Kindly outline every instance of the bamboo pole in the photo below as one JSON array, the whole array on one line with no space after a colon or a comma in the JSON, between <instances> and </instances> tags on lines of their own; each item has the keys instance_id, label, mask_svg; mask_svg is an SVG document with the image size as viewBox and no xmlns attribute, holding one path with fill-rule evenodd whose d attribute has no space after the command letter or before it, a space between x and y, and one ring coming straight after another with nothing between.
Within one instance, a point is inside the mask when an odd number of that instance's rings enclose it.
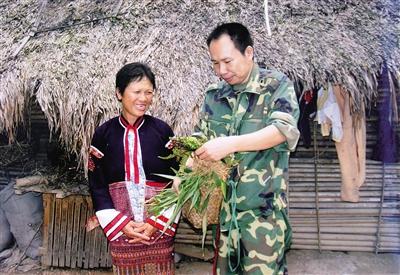
<instances>
[{"instance_id":1,"label":"bamboo pole","mask_svg":"<svg viewBox=\"0 0 400 275\"><path fill-rule=\"evenodd\" d=\"M376 233L376 227L343 227L321 226L321 233L330 233L349 234L353 233L362 234L368 234L375 235ZM316 227L308 226L306 227L293 227L293 233L317 233ZM382 234L389 234L400 237L400 233L398 228L382 228Z\"/></svg>"},{"instance_id":2,"label":"bamboo pole","mask_svg":"<svg viewBox=\"0 0 400 275\"><path fill-rule=\"evenodd\" d=\"M380 232L381 228L382 212L384 203L384 199L385 181L385 163L383 163L382 170L382 188L381 193L379 213L378 220L376 236L375 250L375 254L378 254L380 245Z\"/></svg>"},{"instance_id":3,"label":"bamboo pole","mask_svg":"<svg viewBox=\"0 0 400 275\"><path fill-rule=\"evenodd\" d=\"M335 246L337 245L330 246L326 245L322 245L322 249L324 250L335 251L364 252L374 252L374 248L373 246L369 247L363 247L343 246ZM317 245L308 245L294 244L296 245L292 245L292 249L303 249L314 250L318 249ZM399 253L400 249L393 249L383 248L382 247L381 252L386 252Z\"/></svg>"},{"instance_id":4,"label":"bamboo pole","mask_svg":"<svg viewBox=\"0 0 400 275\"><path fill-rule=\"evenodd\" d=\"M315 198L316 217L317 221L317 228L318 248L321 253L321 245L320 226L319 205L319 197L318 192L319 194L318 183L318 155L319 155L317 142L316 141L316 122L315 120L313 126L314 138L314 178Z\"/></svg>"},{"instance_id":5,"label":"bamboo pole","mask_svg":"<svg viewBox=\"0 0 400 275\"><path fill-rule=\"evenodd\" d=\"M332 216L353 216L357 215L362 216L378 216L379 214L379 209L369 208L360 209L356 208L352 208L354 209L320 209L319 214L320 212L320 217L323 216L331 217ZM296 216L301 217L306 217L312 215L316 215L316 211L313 209L297 209L295 210L292 208L291 218L292 217ZM382 211L382 215L386 216L399 215L399 210L397 209L388 209L384 208Z\"/></svg>"},{"instance_id":6,"label":"bamboo pole","mask_svg":"<svg viewBox=\"0 0 400 275\"><path fill-rule=\"evenodd\" d=\"M326 233L322 233L321 235L321 239L326 240L338 240L365 241L375 241L377 236L373 235L368 235L364 234L360 235L354 234L338 234ZM317 234L315 233L294 233L293 236L294 240L311 239L316 240L317 238ZM389 236L383 236L382 239L383 242L399 242L400 240L397 238Z\"/></svg>"}]
</instances>

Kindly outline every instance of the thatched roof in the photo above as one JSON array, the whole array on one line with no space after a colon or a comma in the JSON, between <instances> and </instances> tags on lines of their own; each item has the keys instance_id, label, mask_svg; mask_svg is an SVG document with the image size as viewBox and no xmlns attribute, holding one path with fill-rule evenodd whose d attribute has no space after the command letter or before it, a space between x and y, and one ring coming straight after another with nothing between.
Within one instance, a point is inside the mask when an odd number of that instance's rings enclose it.
<instances>
[{"instance_id":1,"label":"thatched roof","mask_svg":"<svg viewBox=\"0 0 400 275\"><path fill-rule=\"evenodd\" d=\"M324 85L328 80L343 84L355 100L357 108L363 100L368 103L376 94L375 77L385 59L391 71L398 71L400 67L400 7L397 0L356 0L342 1L338 0L320 1L303 0L283 1L276 0L268 1L268 16L272 32L271 38L267 34L263 1L197 0L174 1L170 0L134 1L68 1L64 0L46 1L23 0L19 1L5 0L0 5L1 22L0 53L0 129L6 129L12 138L12 131L21 119L26 100L34 93L49 122L50 128L59 134L67 149L85 158L88 145L95 126L118 113L118 104L114 97L114 77L117 70L125 63L135 61L146 61L155 71L159 88L151 113L169 122L178 134L189 133L197 119L198 110L203 98L203 92L207 85L217 80L212 71L205 43L206 36L219 22L238 21L248 26L254 36L257 61L285 72L294 80L300 80L307 86Z\"/></svg>"}]
</instances>

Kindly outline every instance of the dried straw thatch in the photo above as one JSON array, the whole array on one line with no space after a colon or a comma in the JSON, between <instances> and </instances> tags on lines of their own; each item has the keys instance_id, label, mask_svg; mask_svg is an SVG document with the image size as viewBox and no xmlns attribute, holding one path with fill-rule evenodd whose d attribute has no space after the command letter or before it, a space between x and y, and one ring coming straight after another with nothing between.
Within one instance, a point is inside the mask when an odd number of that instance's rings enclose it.
<instances>
[{"instance_id":1,"label":"dried straw thatch","mask_svg":"<svg viewBox=\"0 0 400 275\"><path fill-rule=\"evenodd\" d=\"M114 75L125 62L140 61L148 62L156 73L159 90L151 110L152 114L162 118L172 125L178 134L189 133L196 120L205 87L216 79L211 69L205 41L207 35L219 22L240 21L250 28L254 36L257 61L277 68L310 87L332 81L343 84L355 100L357 109L362 100L369 102L375 95L375 75L380 70L383 59L387 61L392 72L400 69L399 35L400 31L400 6L397 0L352 0L344 1L334 0L322 1L300 0L285 1L203 0L106 1L26 0L15 1L7 0L0 4L0 28L2 34L0 38L0 129L6 129L10 134L21 119L25 100L35 91L38 102L48 118L50 128L59 133L68 150L74 152L84 160L91 135L97 124L118 113L118 105L114 97ZM267 36L264 7L268 1L268 17L273 36ZM39 89L29 89L36 80L40 81Z\"/></svg>"}]
</instances>

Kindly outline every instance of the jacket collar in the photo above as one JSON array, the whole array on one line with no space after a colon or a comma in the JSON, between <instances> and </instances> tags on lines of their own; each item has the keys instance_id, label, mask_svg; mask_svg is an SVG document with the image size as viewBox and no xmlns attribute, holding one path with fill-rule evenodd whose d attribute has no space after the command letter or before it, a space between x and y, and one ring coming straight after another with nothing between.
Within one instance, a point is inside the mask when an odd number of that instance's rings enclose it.
<instances>
[{"instance_id":1,"label":"jacket collar","mask_svg":"<svg viewBox=\"0 0 400 275\"><path fill-rule=\"evenodd\" d=\"M243 93L241 92L249 93L260 94L260 90L259 77L260 77L259 66L255 63L253 63L253 66L248 80L244 83L234 85L230 85L225 82L223 83L226 85L222 85L222 90L220 95L219 98L224 98L232 96L234 94Z\"/></svg>"},{"instance_id":2,"label":"jacket collar","mask_svg":"<svg viewBox=\"0 0 400 275\"><path fill-rule=\"evenodd\" d=\"M142 116L136 119L135 123L132 125L130 125L128 121L124 118L122 114L119 117L120 124L125 128L133 128L138 129L143 124L144 120L144 116Z\"/></svg>"}]
</instances>

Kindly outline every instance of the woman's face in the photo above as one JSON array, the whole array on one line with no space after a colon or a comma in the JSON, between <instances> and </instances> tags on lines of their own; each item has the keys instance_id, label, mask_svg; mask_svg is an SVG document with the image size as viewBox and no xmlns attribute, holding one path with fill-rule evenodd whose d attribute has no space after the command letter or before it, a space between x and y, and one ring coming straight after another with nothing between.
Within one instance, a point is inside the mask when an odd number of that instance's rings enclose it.
<instances>
[{"instance_id":1,"label":"woman's face","mask_svg":"<svg viewBox=\"0 0 400 275\"><path fill-rule=\"evenodd\" d=\"M144 77L141 80L132 82L127 86L125 90L122 95L117 88L117 98L121 101L122 105L122 113L125 119L127 119L130 124L133 124L137 118L143 116L148 109L152 102L154 92L152 83L150 82L148 78Z\"/></svg>"}]
</instances>

